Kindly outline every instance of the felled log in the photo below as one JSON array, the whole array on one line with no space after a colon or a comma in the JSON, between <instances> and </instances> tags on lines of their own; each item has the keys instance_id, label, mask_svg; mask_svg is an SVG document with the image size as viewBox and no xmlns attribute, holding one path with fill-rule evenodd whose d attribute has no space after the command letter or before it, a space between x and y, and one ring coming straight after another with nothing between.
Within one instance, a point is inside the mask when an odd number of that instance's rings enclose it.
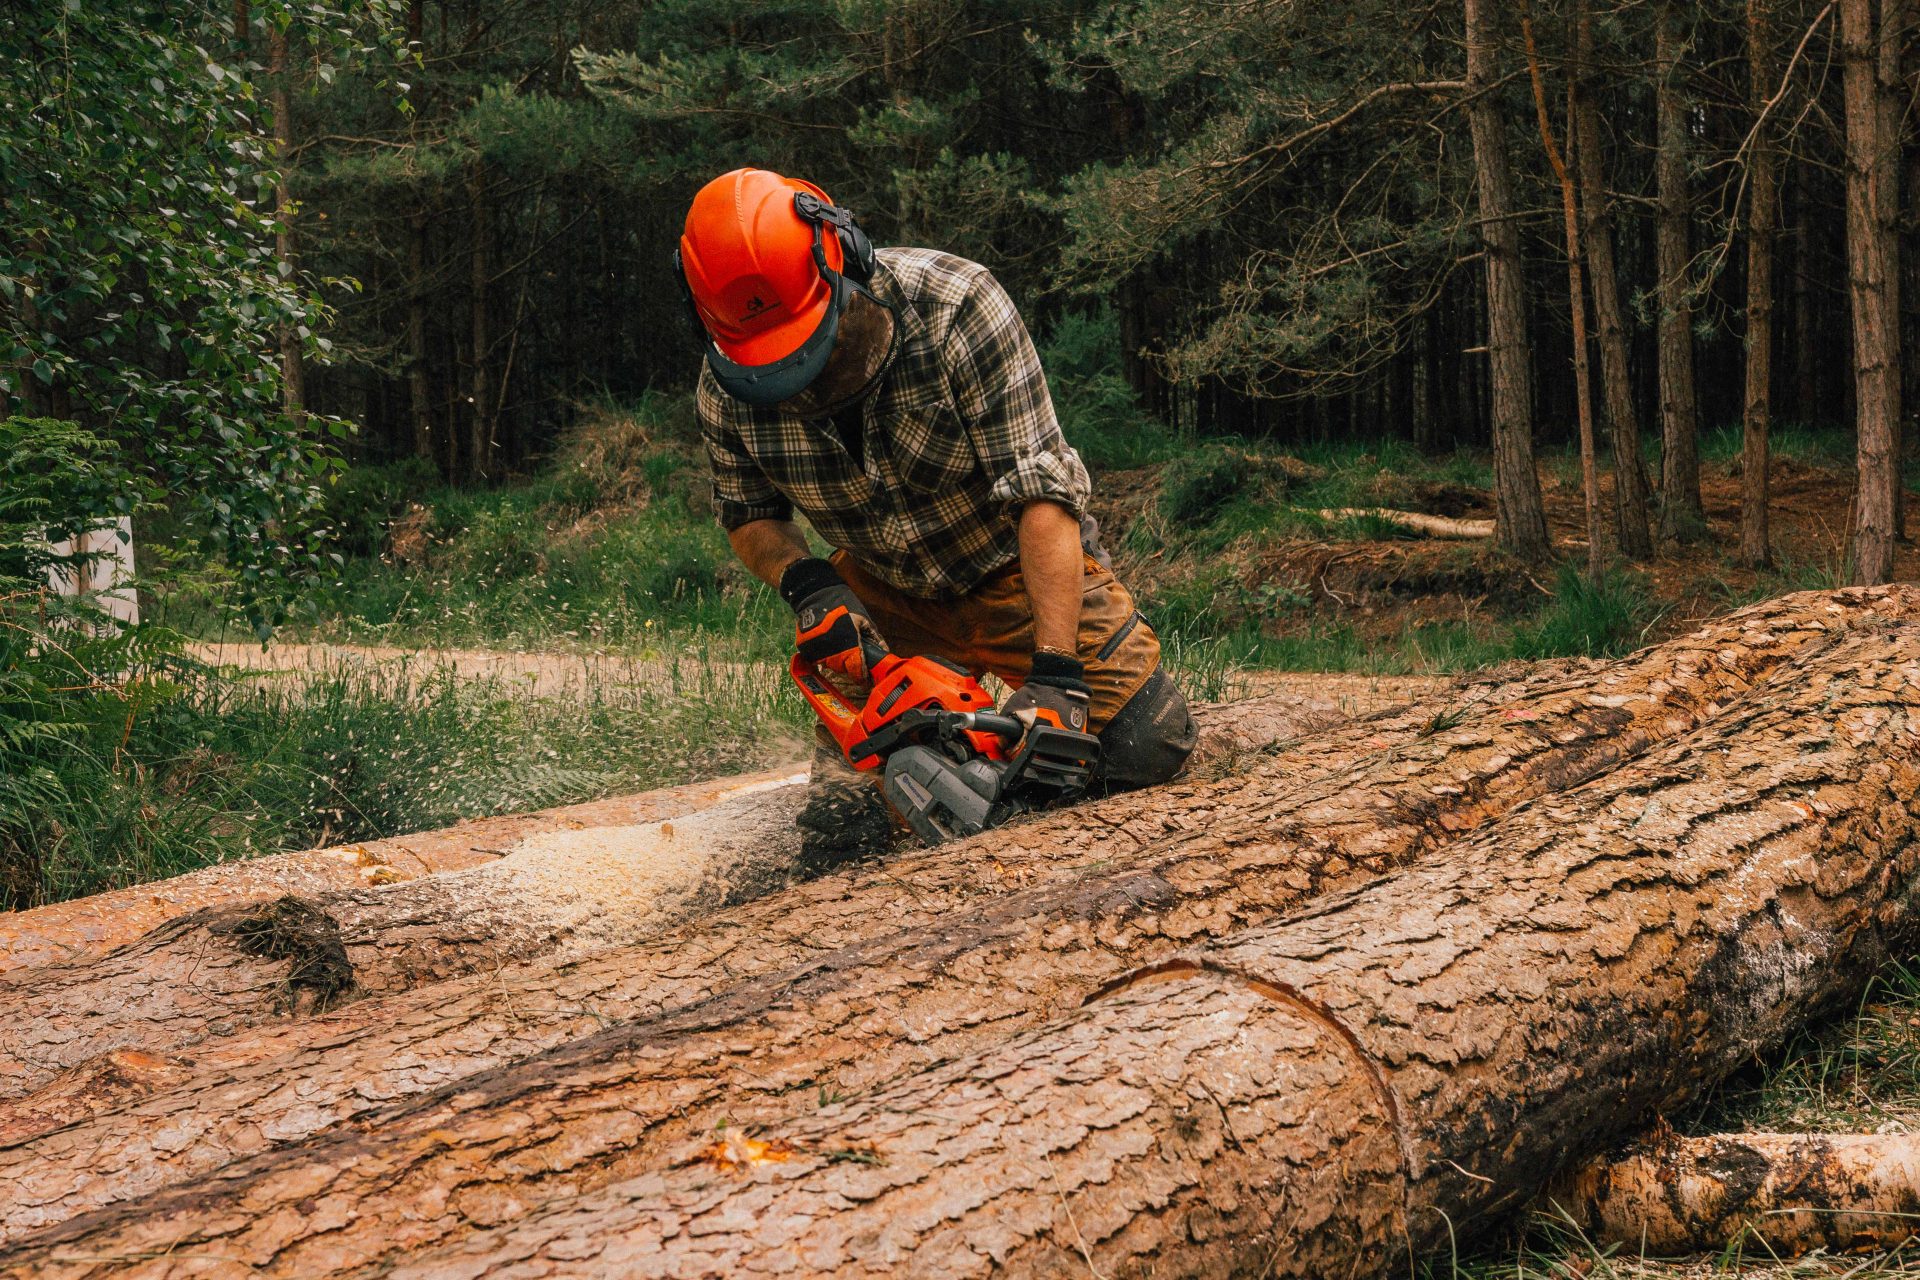
<instances>
[{"instance_id":1,"label":"felled log","mask_svg":"<svg viewBox=\"0 0 1920 1280\"><path fill-rule=\"evenodd\" d=\"M1748 1133L1690 1137L1666 1134L1619 1157L1602 1157L1553 1183L1541 1197L1541 1209L1576 1225L1598 1245L1617 1244L1630 1255L1671 1256L1736 1248L1755 1259L1787 1258L1821 1249L1838 1252L1897 1249L1920 1234L1920 1134L1851 1135Z\"/></svg>"},{"instance_id":2,"label":"felled log","mask_svg":"<svg viewBox=\"0 0 1920 1280\"><path fill-rule=\"evenodd\" d=\"M89 963L32 968L0 978L0 1095L16 1097L53 1080L58 1073L116 1053L158 1054L282 1015L310 1015L350 997L405 990L532 957L577 953L644 938L692 914L720 906L732 892L783 877L798 844L792 832L805 777L791 776L744 788L713 807L677 819L633 827L552 832L487 865L383 887L199 911L168 922L133 943Z\"/></svg>"},{"instance_id":3,"label":"felled log","mask_svg":"<svg viewBox=\"0 0 1920 1280\"><path fill-rule=\"evenodd\" d=\"M349 999L395 993L546 956L563 958L645 939L674 923L765 892L787 880L798 845L793 822L803 798L802 777L788 776L732 787L720 803L694 815L622 829L552 832L485 866L385 887L204 910L171 921L136 941L93 961L0 975L0 1099L20 1097L68 1072L116 1062L109 1054L158 1055L289 1016L311 1016ZM1326 725L1337 713L1326 703L1270 698L1219 712L1225 727L1214 743L1204 728L1215 709L1199 708L1206 751L1256 750ZM61 1081L61 1092L99 1100L100 1090Z\"/></svg>"},{"instance_id":4,"label":"felled log","mask_svg":"<svg viewBox=\"0 0 1920 1280\"><path fill-rule=\"evenodd\" d=\"M1493 537L1494 521L1451 518L1387 508L1339 508L1318 510L1315 514L1328 521L1374 519L1427 537L1454 540L1475 540Z\"/></svg>"},{"instance_id":5,"label":"felled log","mask_svg":"<svg viewBox=\"0 0 1920 1280\"><path fill-rule=\"evenodd\" d=\"M1522 809L1432 861L1106 985L1076 1014L840 1103L788 1102L787 1119L739 1137L692 1136L628 1179L411 1257L396 1276L607 1274L718 1276L791 1265L835 1275L1069 1274L1184 1276L1380 1277L1411 1271L1421 1254L1469 1239L1567 1163L1599 1151L1661 1109L1681 1104L1823 1012L1855 999L1876 968L1920 938L1920 625L1832 645L1776 689L1610 777ZM326 1243L295 1228L279 1255L331 1266ZM74 1242L116 1247L160 1234Z\"/></svg>"},{"instance_id":6,"label":"felled log","mask_svg":"<svg viewBox=\"0 0 1920 1280\"><path fill-rule=\"evenodd\" d=\"M1066 862L1057 838L1040 843L1035 861L1056 871L1056 882L961 913L953 896L908 911L919 885L865 917L867 944L845 946L847 901L809 906L784 896L753 931L760 944L772 919L812 945L812 968L731 988L703 973L699 984L724 996L652 1025L628 1024L518 1064L467 1077L456 1089L352 1121L303 1144L227 1167L218 1177L90 1218L88 1250L118 1250L145 1219L166 1215L187 1245L219 1238L222 1252L280 1266L237 1217L270 1212L283 1244L304 1233L308 1211L280 1203L277 1189L311 1184L319 1168L354 1220L323 1231L336 1256L291 1250L292 1268L325 1269L329 1257L418 1247L454 1236L479 1216L510 1217L531 1201L616 1179L724 1116L865 1088L931 1057L963 1052L1040 1020L1140 962L1166 957L1184 943L1272 919L1327 884L1350 883L1411 859L1527 799L1607 771L1646 745L1697 723L1822 634L1860 623L1864 610L1911 611L1920 593L1893 589L1774 604L1603 670L1586 682L1548 687L1463 718L1429 712L1423 729L1359 768L1300 787L1263 774L1191 793L1124 798L1160 821L1156 846L1104 869ZM184 1151L193 1171L211 1169L274 1114L257 1095L236 1123L220 1090L175 1095L162 1113L147 1104L9 1151L0 1186L21 1227L152 1188ZM973 866L1005 866L1046 823L999 832ZM876 914L913 928L882 938ZM288 1089L303 1104L312 1075ZM1279 759L1274 775L1299 768Z\"/></svg>"},{"instance_id":7,"label":"felled log","mask_svg":"<svg viewBox=\"0 0 1920 1280\"><path fill-rule=\"evenodd\" d=\"M105 1203L137 1195L341 1121L599 1030L617 1019L643 1019L708 998L742 980L784 970L899 928L926 927L1022 886L1067 878L1176 838L1235 800L1244 784L1238 779L1115 797L1102 803L1095 822L1083 811L1061 811L996 834L987 859L963 846L903 854L876 868L789 887L773 902L732 909L655 941L562 966L527 967L356 1003L323 1017L289 1022L197 1046L190 1060L121 1050L89 1061L24 1098L0 1103L0 1241ZM1475 706L1487 715L1553 682L1463 684L1447 711L1415 710L1375 718L1301 743L1252 753L1254 774L1305 786L1432 734L1437 716ZM1737 682L1746 671L1743 657L1711 668ZM1478 799L1465 807L1463 821L1478 820ZM1788 631L1783 647L1810 634Z\"/></svg>"},{"instance_id":8,"label":"felled log","mask_svg":"<svg viewBox=\"0 0 1920 1280\"><path fill-rule=\"evenodd\" d=\"M585 826L627 825L664 820L716 804L739 789L793 774L793 766L742 777L720 779L535 812L471 820L443 830L224 863L165 880L0 916L0 975L37 965L74 964L99 957L178 917L197 911L269 901L291 895L311 899L327 893L394 884L437 873L490 864L530 836Z\"/></svg>"}]
</instances>

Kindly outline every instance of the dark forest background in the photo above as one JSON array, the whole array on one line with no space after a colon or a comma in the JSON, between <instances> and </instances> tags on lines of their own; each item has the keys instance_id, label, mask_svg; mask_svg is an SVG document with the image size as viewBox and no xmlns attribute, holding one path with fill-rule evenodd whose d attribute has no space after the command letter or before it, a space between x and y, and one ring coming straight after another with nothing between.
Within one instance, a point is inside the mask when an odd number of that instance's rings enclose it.
<instances>
[{"instance_id":1,"label":"dark forest background","mask_svg":"<svg viewBox=\"0 0 1920 1280\"><path fill-rule=\"evenodd\" d=\"M96 9L43 0L6 22L13 87L51 158L12 189L69 182L77 150L62 139L78 36L98 40L98 91L124 95L92 127L229 85L222 126L255 135L232 191L273 247L261 293L279 369L244 376L255 402L272 382L295 427L318 416L353 461L418 460L452 483L485 484L536 468L583 406L685 388L697 368L667 263L689 196L712 175L747 163L811 178L856 212L879 243L933 245L983 261L1003 279L1042 338L1070 330L1170 432L1275 442L1398 438L1430 451L1491 448L1499 543L1534 558L1548 554L1533 449L1581 439L1594 564L1604 537L1632 560L1703 531L1697 443L1702 431L1745 424L1742 561L1767 561L1765 440L1770 423L1860 426L1859 577L1884 579L1904 514L1894 477L1920 362L1899 360L1920 303L1920 167L1912 162L1911 0L1551 0L1512 4L1162 0L962 3L958 0L256 0ZM27 252L6 267L15 377L0 378L0 411L84 421L103 401L74 388L165 360L131 323L84 354L46 300L71 283L99 310L142 306L130 283L79 279L72 252L91 218L115 218L108 189L63 230L9 217ZM115 63L114 40L144 29L176 59L157 76Z\"/></svg>"},{"instance_id":2,"label":"dark forest background","mask_svg":"<svg viewBox=\"0 0 1920 1280\"><path fill-rule=\"evenodd\" d=\"M353 449L370 457L432 456L447 475L491 476L543 452L578 400L686 382L693 368L666 262L689 196L711 175L747 163L811 177L859 214L879 242L941 246L991 265L1042 331L1065 311L1108 309L1128 382L1172 426L1291 439L1354 433L1407 438L1435 448L1486 443L1489 392L1471 141L1457 85L1464 75L1461 5L1333 4L594 3L412 2L402 16L418 60L404 112L365 74L333 75L297 52L287 60L299 268L363 286L340 294L332 366L309 377L311 401L363 425ZM1656 221L1658 26L1677 25L1689 247L1686 269L1701 419L1713 426L1738 418L1742 399L1745 260L1740 235L1753 113L1743 4L1600 6L1590 74L1627 319L1633 407L1647 427L1658 423ZM1832 6L1775 4L1779 60L1795 55L1786 99L1772 109L1785 134L1774 395L1778 417L1802 421L1850 417L1841 81ZM1515 9L1499 29L1498 84L1527 270L1537 416L1545 439L1572 429L1574 412L1559 196L1538 132ZM1566 13L1542 5L1534 21L1556 117L1570 44Z\"/></svg>"}]
</instances>

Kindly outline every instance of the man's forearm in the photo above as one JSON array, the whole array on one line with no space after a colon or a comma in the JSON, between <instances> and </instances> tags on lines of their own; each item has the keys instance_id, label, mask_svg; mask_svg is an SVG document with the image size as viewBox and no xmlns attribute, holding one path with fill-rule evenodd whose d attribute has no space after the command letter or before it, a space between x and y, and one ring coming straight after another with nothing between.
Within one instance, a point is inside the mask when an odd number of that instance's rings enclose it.
<instances>
[{"instance_id":1,"label":"man's forearm","mask_svg":"<svg viewBox=\"0 0 1920 1280\"><path fill-rule=\"evenodd\" d=\"M797 524L789 520L762 519L748 522L729 531L728 537L736 556L758 578L777 589L784 571L794 562L811 554L804 535Z\"/></svg>"},{"instance_id":2,"label":"man's forearm","mask_svg":"<svg viewBox=\"0 0 1920 1280\"><path fill-rule=\"evenodd\" d=\"M1036 649L1049 648L1075 654L1083 589L1084 564L1079 520L1065 508L1050 501L1034 501L1022 508L1018 526L1021 569L1033 616Z\"/></svg>"}]
</instances>

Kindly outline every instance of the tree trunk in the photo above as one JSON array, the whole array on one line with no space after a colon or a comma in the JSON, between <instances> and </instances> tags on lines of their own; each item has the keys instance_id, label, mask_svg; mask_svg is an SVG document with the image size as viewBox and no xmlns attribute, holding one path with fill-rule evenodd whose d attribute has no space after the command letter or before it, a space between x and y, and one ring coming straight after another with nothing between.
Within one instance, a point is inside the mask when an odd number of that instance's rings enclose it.
<instances>
[{"instance_id":1,"label":"tree trunk","mask_svg":"<svg viewBox=\"0 0 1920 1280\"><path fill-rule=\"evenodd\" d=\"M795 819L805 787L791 777L741 788L709 808L664 822L531 836L509 855L468 869L389 885L200 910L174 919L110 954L84 963L35 968L0 977L0 1099L19 1098L114 1051L165 1054L184 1045L327 1010L348 1000L387 995L546 956L561 958L642 940L681 920L766 893L789 877L796 849ZM1200 708L1204 753L1254 753L1324 722L1328 709L1285 696L1227 710L1225 733L1204 731L1215 710ZM47 1108L31 1100L0 1117L8 1129L45 1122ZM1093 820L1069 811L1055 818L1063 832ZM79 1022L63 1016L73 1010L89 1011Z\"/></svg>"},{"instance_id":2,"label":"tree trunk","mask_svg":"<svg viewBox=\"0 0 1920 1280\"><path fill-rule=\"evenodd\" d=\"M1900 0L1839 0L1847 155L1846 208L1858 442L1857 453L1858 493L1854 537L1855 581L1865 584L1885 582L1891 577L1894 551L1894 495L1898 477L1897 440L1900 409L1896 253L1892 203L1897 150L1886 113L1890 87L1880 82L1880 44L1898 39Z\"/></svg>"},{"instance_id":3,"label":"tree trunk","mask_svg":"<svg viewBox=\"0 0 1920 1280\"><path fill-rule=\"evenodd\" d=\"M141 1256L155 1274L318 1274L396 1265L395 1275L639 1273L703 1277L786 1263L817 1272L947 1275L992 1264L1005 1272L1186 1275L1386 1276L1530 1199L1545 1178L1699 1092L1858 992L1876 968L1916 937L1909 899L1920 889L1920 628L1907 622L1813 646L1774 687L1637 763L1519 809L1437 858L1262 927L1231 927L1200 946L1091 981L1109 950L1061 939L1048 952L1076 956L1056 1019L977 1032L968 1047L913 1043L980 1010L979 985L1019 969L960 964L970 934L1018 924L1002 906L901 941L890 964L826 965L766 987L752 984L649 1028L621 1027L366 1127L344 1129L21 1243L6 1274L81 1277ZM691 1118L609 1181L569 1178L562 1167L632 1116L641 1077L660 1075L649 1106L660 1119L775 1027L792 1065L752 1057L762 1086L785 1087L767 1124L716 1130ZM839 1047L863 1065L892 1056L856 1101L809 1088L805 1052ZM862 1008L863 983L888 977L925 999ZM1140 928L1163 928L1184 914L1178 891L1139 916Z\"/></svg>"},{"instance_id":4,"label":"tree trunk","mask_svg":"<svg viewBox=\"0 0 1920 1280\"><path fill-rule=\"evenodd\" d=\"M893 929L934 925L993 895L1072 875L1125 849L1149 848L1179 837L1212 808L1230 803L1241 781L1193 789L1167 789L1109 799L1093 824L1066 812L998 835L989 864L962 848L904 854L851 883L836 877L789 887L777 906L743 905L679 936L571 964L492 973L347 1007L321 1018L274 1025L196 1046L189 1063L124 1049L87 1061L33 1094L0 1107L0 1207L1 1238L191 1174L373 1108L597 1031L614 1019L648 1017ZM1277 743L1274 699L1199 710L1207 719L1196 758L1203 773L1251 758L1259 775L1305 784L1432 734L1440 721L1431 708L1381 717L1292 746ZM1567 677L1563 667L1536 672L1525 682L1461 684L1450 692L1463 705L1493 711ZM1707 678L1744 686L1755 658L1737 643ZM1808 635L1802 619L1764 644L1804 642ZM88 1173L77 1183L62 1163L83 1148ZM77 1122L156 1091L133 1111ZM1322 703L1301 709L1309 728L1332 712ZM803 919L797 929L769 931L768 919ZM1478 811L1470 807L1440 821L1474 822Z\"/></svg>"},{"instance_id":5,"label":"tree trunk","mask_svg":"<svg viewBox=\"0 0 1920 1280\"><path fill-rule=\"evenodd\" d=\"M1567 1215L1597 1247L1615 1243L1633 1252L1667 1256L1739 1248L1743 1254L1770 1260L1823 1250L1838 1254L1897 1249L1920 1233L1920 1137L1910 1134L1814 1135L1754 1133L1688 1137L1667 1134L1621 1157L1599 1159L1557 1181L1541 1196L1544 1203Z\"/></svg>"},{"instance_id":6,"label":"tree trunk","mask_svg":"<svg viewBox=\"0 0 1920 1280\"><path fill-rule=\"evenodd\" d=\"M1182 945L1277 919L1315 892L1366 880L1511 813L1523 801L1611 774L1649 744L1684 733L1835 631L1880 631L1866 617L1920 612L1920 593L1888 588L1874 595L1801 596L1755 608L1688 638L1574 679L1551 678L1468 715L1423 709L1389 722L1364 723L1218 786L1118 797L1099 806L1119 840L1066 842L1044 822L995 832L990 867L969 845L901 861L852 889L819 881L659 944L603 958L631 993L656 974L641 1009L595 992L602 1017L628 1019L589 1039L465 1079L445 1092L342 1124L399 1077L416 1089L433 1058L396 1038L394 1011L360 1036L330 1035L346 1052L267 1064L240 1082L214 1058L198 1086L0 1152L0 1179L19 1231L220 1166L276 1132L283 1143L331 1124L328 1133L28 1245L103 1256L143 1249L141 1221L166 1219L183 1251L220 1234L222 1254L257 1261L271 1234L274 1267L314 1274L348 1253L363 1260L450 1240L471 1217L503 1219L534 1200L599 1186L649 1167L666 1151L785 1111L791 1099L865 1091L923 1062L973 1051L1055 1014L1135 967L1166 960ZM495 1056L501 1035L472 1026L444 1031L439 1054ZM313 1211L274 1207L324 1167L330 1190ZM982 899L979 886L1031 875L1036 887ZM1302 784L1313 763L1356 758L1362 762ZM244 1198L257 1230L225 1208ZM652 1023L633 1019L678 1005L684 1012ZM717 967L686 958L692 947L720 956ZM350 1204L354 1221L343 1225L326 1206ZM1586 830L1586 814L1560 832Z\"/></svg>"},{"instance_id":7,"label":"tree trunk","mask_svg":"<svg viewBox=\"0 0 1920 1280\"><path fill-rule=\"evenodd\" d=\"M817 1271L949 1275L987 1248L1005 1272L1180 1275L1383 1276L1407 1273L1409 1257L1462 1242L1532 1195L1542 1178L1705 1089L1857 992L1916 935L1910 897L1920 888L1920 637L1911 626L1852 638L1799 666L1799 681L1598 784L1531 805L1438 859L1265 929L1248 931L1091 992L1086 1007L1044 1028L897 1081L851 1103L796 1107L745 1143L691 1139L618 1185L545 1204L525 1218L411 1260L396 1275L477 1276L509 1263L524 1277L644 1260L651 1274L716 1275L785 1255Z\"/></svg>"},{"instance_id":8,"label":"tree trunk","mask_svg":"<svg viewBox=\"0 0 1920 1280\"><path fill-rule=\"evenodd\" d=\"M1876 192L1887 260L1887 309L1891 324L1887 345L1893 353L1893 366L1887 377L1895 398L1889 452L1891 503L1888 578L1892 578L1893 543L1905 539L1905 489L1902 471L1907 409L1902 396L1903 386L1900 207L1903 187L1902 170L1906 152L1906 116L1913 98L1901 72L1915 0L1880 0L1881 14L1876 43L1876 62L1879 148Z\"/></svg>"},{"instance_id":9,"label":"tree trunk","mask_svg":"<svg viewBox=\"0 0 1920 1280\"><path fill-rule=\"evenodd\" d=\"M1633 401L1627 330L1619 294L1612 219L1601 146L1601 119L1593 96L1594 76L1593 27L1590 7L1582 0L1576 10L1576 59L1569 145L1579 177L1582 223L1579 237L1588 261L1603 393L1614 463L1615 529L1621 553L1634 561L1650 558L1653 548L1649 524L1647 483L1640 450L1640 433Z\"/></svg>"},{"instance_id":10,"label":"tree trunk","mask_svg":"<svg viewBox=\"0 0 1920 1280\"><path fill-rule=\"evenodd\" d=\"M493 222L485 163L476 157L468 169L469 212L471 221L470 264L470 292L472 356L470 380L470 437L466 461L469 480L486 481L491 471L495 431L495 396L491 378L492 340L490 317L493 247Z\"/></svg>"},{"instance_id":11,"label":"tree trunk","mask_svg":"<svg viewBox=\"0 0 1920 1280\"><path fill-rule=\"evenodd\" d=\"M297 269L296 243L292 226L293 210L290 182L293 139L288 33L278 22L269 22L269 77L275 151L275 256L290 280ZM305 395L303 341L293 325L282 322L277 335L281 359L282 397L285 410L297 420L304 417Z\"/></svg>"},{"instance_id":12,"label":"tree trunk","mask_svg":"<svg viewBox=\"0 0 1920 1280\"><path fill-rule=\"evenodd\" d=\"M1660 534L1663 542L1686 541L1705 533L1705 520L1700 491L1690 272L1691 198L1688 179L1689 150L1682 55L1687 42L1681 27L1681 6L1674 0L1660 0L1656 16L1656 175L1657 195L1655 237L1659 303L1658 370L1663 442Z\"/></svg>"},{"instance_id":13,"label":"tree trunk","mask_svg":"<svg viewBox=\"0 0 1920 1280\"><path fill-rule=\"evenodd\" d=\"M18 1097L113 1050L166 1053L201 1036L226 1034L287 1016L309 1016L354 998L390 994L551 954L562 957L638 941L738 896L756 896L787 878L797 849L796 818L805 788L803 780L785 779L774 789L736 797L700 813L642 827L548 834L487 865L386 886L197 912L165 924L128 946L92 963L31 970L0 981L0 1097Z\"/></svg>"},{"instance_id":14,"label":"tree trunk","mask_svg":"<svg viewBox=\"0 0 1920 1280\"><path fill-rule=\"evenodd\" d=\"M1499 77L1495 56L1497 6L1490 0L1464 0L1468 110L1475 163L1481 239L1486 267L1487 309L1487 355L1490 372L1497 542L1523 558L1542 560L1551 554L1533 448L1532 381L1527 333L1524 263L1514 210L1502 116L1492 87Z\"/></svg>"},{"instance_id":15,"label":"tree trunk","mask_svg":"<svg viewBox=\"0 0 1920 1280\"><path fill-rule=\"evenodd\" d=\"M1750 100L1754 114L1749 181L1745 375L1743 415L1741 528L1738 560L1747 567L1762 568L1771 562L1769 530L1769 449L1773 332L1773 245L1777 215L1777 182L1772 122L1764 117L1773 90L1772 33L1768 10L1770 0L1747 0Z\"/></svg>"},{"instance_id":16,"label":"tree trunk","mask_svg":"<svg viewBox=\"0 0 1920 1280\"><path fill-rule=\"evenodd\" d=\"M1552 134L1543 78L1538 60L1530 17L1523 16L1522 23L1539 131L1560 190L1567 261L1574 389L1580 448L1587 535L1587 575L1596 584L1603 578L1605 563L1590 379L1583 279L1582 246L1574 180ZM1569 123L1577 118L1577 66L1569 84ZM1575 0L1574 19L1576 26L1587 21L1584 3Z\"/></svg>"},{"instance_id":17,"label":"tree trunk","mask_svg":"<svg viewBox=\"0 0 1920 1280\"><path fill-rule=\"evenodd\" d=\"M436 458L433 430L431 371L427 340L427 275L429 224L426 212L417 211L410 221L408 232L407 338L409 401L414 457L430 461Z\"/></svg>"}]
</instances>

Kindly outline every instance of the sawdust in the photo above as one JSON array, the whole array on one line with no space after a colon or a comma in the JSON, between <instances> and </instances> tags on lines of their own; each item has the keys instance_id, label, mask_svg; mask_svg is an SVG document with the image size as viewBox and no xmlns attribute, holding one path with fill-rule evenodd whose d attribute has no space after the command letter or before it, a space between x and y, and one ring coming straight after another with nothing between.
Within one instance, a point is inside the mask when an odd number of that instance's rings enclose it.
<instances>
[{"instance_id":1,"label":"sawdust","mask_svg":"<svg viewBox=\"0 0 1920 1280\"><path fill-rule=\"evenodd\" d=\"M803 802L806 774L799 773L741 787L709 809L663 821L541 832L518 843L495 863L437 877L461 901L486 904L484 911L502 930L549 929L560 938L561 953L577 953L633 941L654 926L680 920L705 905L717 906L750 887L766 887L786 877L798 852L798 833L793 823Z\"/></svg>"}]
</instances>

